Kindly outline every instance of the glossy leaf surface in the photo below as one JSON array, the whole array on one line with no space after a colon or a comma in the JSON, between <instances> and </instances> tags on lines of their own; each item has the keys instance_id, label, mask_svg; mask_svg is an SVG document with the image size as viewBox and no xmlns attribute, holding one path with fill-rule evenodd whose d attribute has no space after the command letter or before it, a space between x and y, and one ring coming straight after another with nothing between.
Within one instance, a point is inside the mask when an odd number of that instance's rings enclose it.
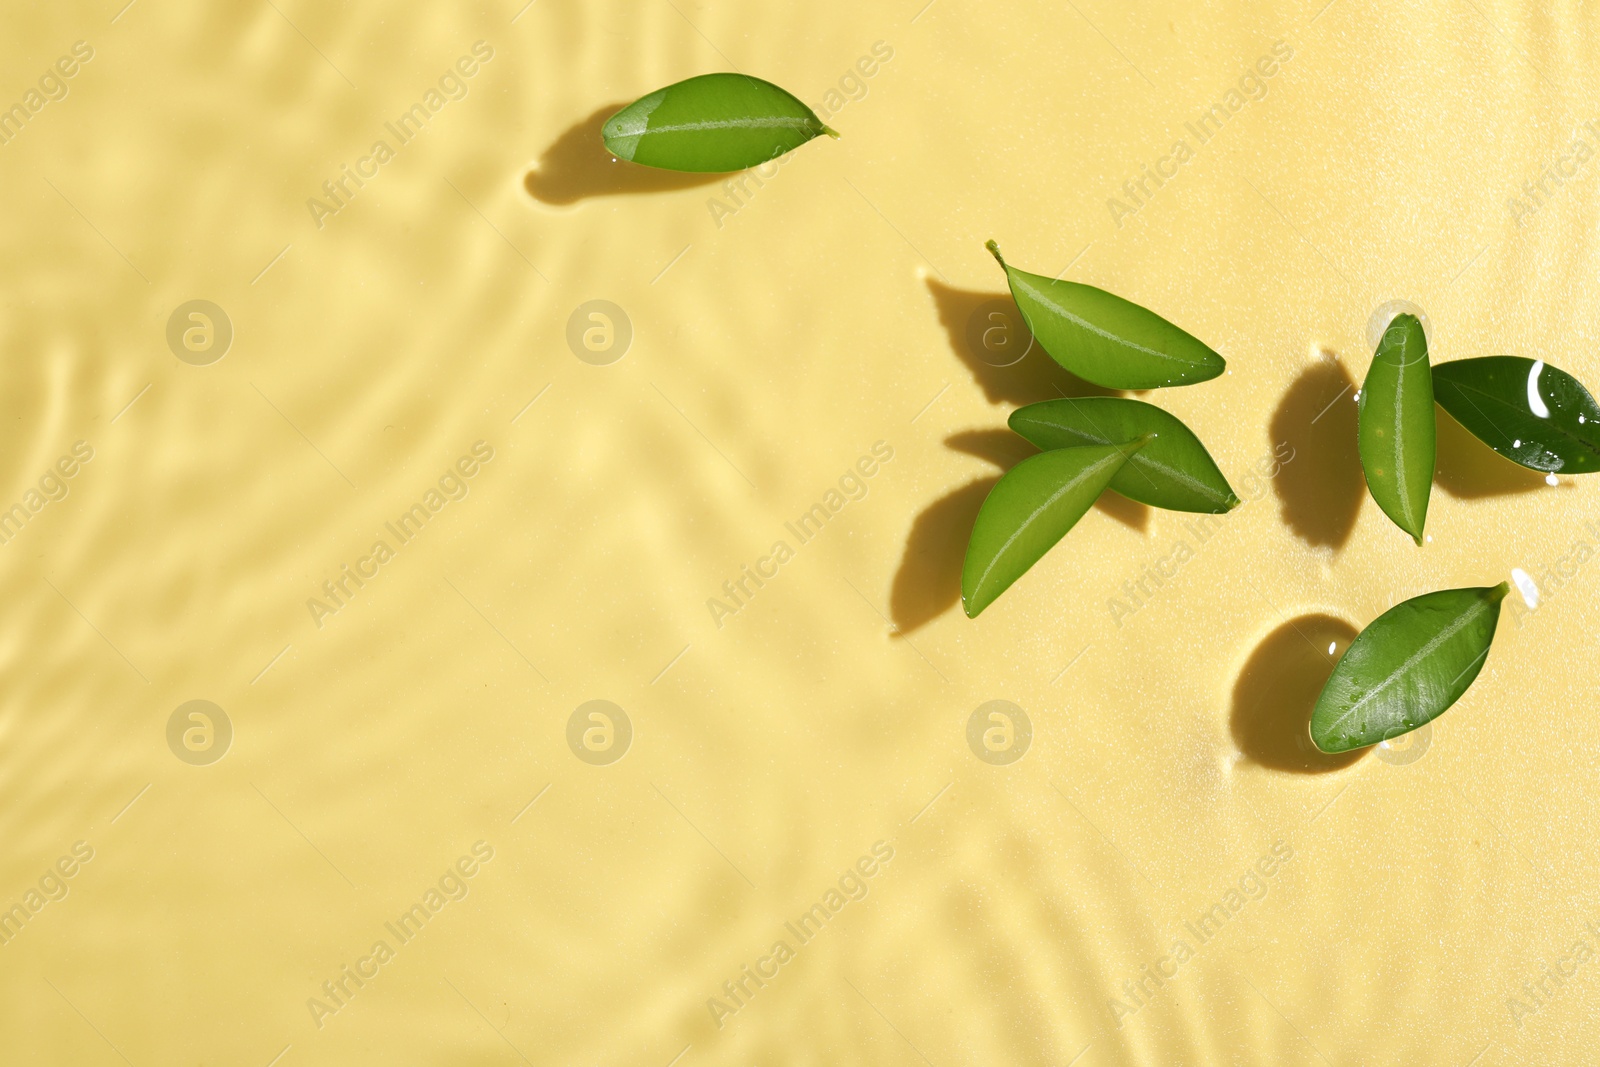
<instances>
[{"instance_id":1,"label":"glossy leaf surface","mask_svg":"<svg viewBox=\"0 0 1600 1067\"><path fill-rule=\"evenodd\" d=\"M1320 695L1311 720L1312 740L1321 751L1333 753L1369 746L1414 730L1445 712L1471 686L1487 658L1508 583L1494 587L1445 590L1407 600L1384 613L1356 637L1334 669Z\"/></svg>"},{"instance_id":2,"label":"glossy leaf surface","mask_svg":"<svg viewBox=\"0 0 1600 1067\"><path fill-rule=\"evenodd\" d=\"M619 159L643 165L678 171L719 173L737 171L764 164L825 133L837 137L808 106L782 88L756 78L734 73L718 73L694 77L658 90L630 104L605 122L601 131L607 149Z\"/></svg>"},{"instance_id":3,"label":"glossy leaf surface","mask_svg":"<svg viewBox=\"0 0 1600 1067\"><path fill-rule=\"evenodd\" d=\"M1106 291L1084 284L1062 281L1012 268L1005 263L994 240L986 245L1006 272L1012 295L1035 338L1058 363L1077 376L1095 384L1114 389L1145 389L1191 384L1217 377L1226 367L1222 357L1190 334L1153 312Z\"/></svg>"},{"instance_id":4,"label":"glossy leaf surface","mask_svg":"<svg viewBox=\"0 0 1600 1067\"><path fill-rule=\"evenodd\" d=\"M1111 480L1109 488L1133 500L1167 510L1208 513L1225 513L1240 502L1199 438L1178 418L1155 406L1135 399L1111 397L1052 400L1014 410L1009 421L1010 428L1043 450L1089 445L1115 444L1149 436L1151 440L1129 457L1126 464Z\"/></svg>"},{"instance_id":5,"label":"glossy leaf surface","mask_svg":"<svg viewBox=\"0 0 1600 1067\"><path fill-rule=\"evenodd\" d=\"M1541 362L1513 356L1493 356L1448 362L1433 368L1434 398L1461 425L1502 456L1529 469L1550 473L1582 474L1600 470L1600 407L1581 383L1567 373Z\"/></svg>"},{"instance_id":6,"label":"glossy leaf surface","mask_svg":"<svg viewBox=\"0 0 1600 1067\"><path fill-rule=\"evenodd\" d=\"M1358 449L1370 493L1386 515L1421 545L1435 468L1436 436L1433 384L1424 329L1417 317L1404 313L1392 319L1377 347L1358 401Z\"/></svg>"},{"instance_id":7,"label":"glossy leaf surface","mask_svg":"<svg viewBox=\"0 0 1600 1067\"><path fill-rule=\"evenodd\" d=\"M978 512L962 570L962 603L967 616L976 617L1047 552L1073 527L1123 466L1127 456L1142 445L1142 441L1127 444L1065 448L1029 457L1007 472L992 489Z\"/></svg>"}]
</instances>

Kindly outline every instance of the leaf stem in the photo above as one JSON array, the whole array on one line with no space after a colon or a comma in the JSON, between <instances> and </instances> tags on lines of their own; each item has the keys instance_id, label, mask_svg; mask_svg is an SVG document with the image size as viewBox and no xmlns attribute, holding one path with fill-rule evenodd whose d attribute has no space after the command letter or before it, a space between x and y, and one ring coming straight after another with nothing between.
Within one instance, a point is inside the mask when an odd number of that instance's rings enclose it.
<instances>
[{"instance_id":1,"label":"leaf stem","mask_svg":"<svg viewBox=\"0 0 1600 1067\"><path fill-rule=\"evenodd\" d=\"M1003 269L1008 269L996 241L991 239L986 242L985 246L991 253Z\"/></svg>"},{"instance_id":2,"label":"leaf stem","mask_svg":"<svg viewBox=\"0 0 1600 1067\"><path fill-rule=\"evenodd\" d=\"M841 139L841 133L824 124L822 126L822 132L834 139Z\"/></svg>"}]
</instances>

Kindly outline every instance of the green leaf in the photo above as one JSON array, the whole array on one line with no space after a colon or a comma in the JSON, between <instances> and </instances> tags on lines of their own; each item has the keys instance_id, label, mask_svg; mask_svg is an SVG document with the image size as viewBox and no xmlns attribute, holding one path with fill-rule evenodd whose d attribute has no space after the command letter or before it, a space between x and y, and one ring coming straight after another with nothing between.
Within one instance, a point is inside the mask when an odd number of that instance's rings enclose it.
<instances>
[{"instance_id":1,"label":"green leaf","mask_svg":"<svg viewBox=\"0 0 1600 1067\"><path fill-rule=\"evenodd\" d=\"M1421 546L1437 453L1433 384L1424 329L1415 315L1401 314L1390 322L1377 348L1358 400L1358 440L1360 457L1371 495L1386 514Z\"/></svg>"},{"instance_id":2,"label":"green leaf","mask_svg":"<svg viewBox=\"0 0 1600 1067\"><path fill-rule=\"evenodd\" d=\"M1035 338L1058 363L1083 380L1112 389L1145 389L1191 384L1215 378L1226 368L1222 357L1191 335L1147 309L1093 286L1057 280L1008 267L993 239L985 244L1006 272L1012 295Z\"/></svg>"},{"instance_id":3,"label":"green leaf","mask_svg":"<svg viewBox=\"0 0 1600 1067\"><path fill-rule=\"evenodd\" d=\"M620 160L675 171L718 173L736 171L764 164L825 133L838 138L801 100L774 84L741 74L718 73L694 77L660 89L630 104L606 121L601 130L607 149Z\"/></svg>"},{"instance_id":4,"label":"green leaf","mask_svg":"<svg viewBox=\"0 0 1600 1067\"><path fill-rule=\"evenodd\" d=\"M962 599L966 615L975 618L1049 550L1073 527L1123 466L1127 457L1146 442L1137 441L1126 444L1064 448L1029 457L1003 475L985 499L975 521L962 570Z\"/></svg>"},{"instance_id":5,"label":"green leaf","mask_svg":"<svg viewBox=\"0 0 1600 1067\"><path fill-rule=\"evenodd\" d=\"M1435 400L1459 423L1495 451L1519 465L1542 472L1577 474L1600 471L1600 407L1581 383L1563 371L1539 361L1510 356L1494 356L1446 362L1433 368Z\"/></svg>"},{"instance_id":6,"label":"green leaf","mask_svg":"<svg viewBox=\"0 0 1600 1067\"><path fill-rule=\"evenodd\" d=\"M1166 510L1207 513L1224 513L1241 502L1197 436L1175 416L1153 405L1134 399L1111 397L1052 400L1019 408L1010 415L1009 427L1042 450L1117 443L1148 436L1150 442L1129 457L1125 466L1113 477L1108 487L1127 498Z\"/></svg>"},{"instance_id":7,"label":"green leaf","mask_svg":"<svg viewBox=\"0 0 1600 1067\"><path fill-rule=\"evenodd\" d=\"M1356 637L1333 670L1318 699L1310 724L1312 740L1322 752L1335 753L1371 745L1409 732L1433 720L1454 704L1473 683L1487 657L1508 583L1491 588L1469 588L1439 591L1407 600L1384 613Z\"/></svg>"}]
</instances>

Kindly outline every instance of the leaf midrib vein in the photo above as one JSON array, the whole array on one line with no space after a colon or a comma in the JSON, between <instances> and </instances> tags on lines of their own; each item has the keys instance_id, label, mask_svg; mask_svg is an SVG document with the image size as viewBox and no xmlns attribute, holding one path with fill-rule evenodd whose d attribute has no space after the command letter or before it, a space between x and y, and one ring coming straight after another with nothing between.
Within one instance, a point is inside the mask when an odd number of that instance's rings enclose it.
<instances>
[{"instance_id":1,"label":"leaf midrib vein","mask_svg":"<svg viewBox=\"0 0 1600 1067\"><path fill-rule=\"evenodd\" d=\"M1400 495L1400 504L1409 532L1414 532L1416 524L1408 488L1404 446L1404 390L1407 362L1405 358L1409 335L1402 334L1400 345L1400 362L1396 369L1394 460L1397 487Z\"/></svg>"},{"instance_id":2,"label":"leaf midrib vein","mask_svg":"<svg viewBox=\"0 0 1600 1067\"><path fill-rule=\"evenodd\" d=\"M1479 600L1448 627L1438 634L1391 673L1376 687L1349 709L1330 724L1329 732L1337 731L1344 722L1386 689L1399 678L1407 673L1422 659L1431 654L1446 641L1487 610L1487 606Z\"/></svg>"},{"instance_id":3,"label":"leaf midrib vein","mask_svg":"<svg viewBox=\"0 0 1600 1067\"><path fill-rule=\"evenodd\" d=\"M1532 419L1523 410L1494 394L1446 376L1445 383L1459 392L1476 394L1493 405L1503 408L1512 415L1520 419ZM1552 419L1548 420L1537 420L1541 424L1547 423L1555 434L1575 444L1593 456L1600 457L1600 449ZM1497 423L1494 428L1504 435L1504 431Z\"/></svg>"},{"instance_id":4,"label":"leaf midrib vein","mask_svg":"<svg viewBox=\"0 0 1600 1067\"><path fill-rule=\"evenodd\" d=\"M1208 498L1226 504L1226 496L1218 493L1211 487L1178 468L1171 467L1142 453L1128 457L1128 464L1150 468L1175 480ZM1080 435L1088 441L1101 445L1111 445L1118 444L1103 433L1091 433L1076 429L1062 427L1069 432ZM1054 428L1047 424L1042 424L1049 428Z\"/></svg>"},{"instance_id":5,"label":"leaf midrib vein","mask_svg":"<svg viewBox=\"0 0 1600 1067\"><path fill-rule=\"evenodd\" d=\"M651 126L641 132L648 134L701 131L723 129L748 129L783 128L806 129L813 125L810 120L802 117L784 117L780 116L766 117L753 116L745 118L706 120L696 122Z\"/></svg>"},{"instance_id":6,"label":"leaf midrib vein","mask_svg":"<svg viewBox=\"0 0 1600 1067\"><path fill-rule=\"evenodd\" d=\"M1070 312L1063 307L1047 298L1043 291L1029 284L1020 278L1020 272L1014 274L1018 285L1032 297L1082 328L1114 343L1159 358L1190 367L1204 366L1204 361L1188 359L1178 355L1158 351L1136 343L1105 330Z\"/></svg>"},{"instance_id":7,"label":"leaf midrib vein","mask_svg":"<svg viewBox=\"0 0 1600 1067\"><path fill-rule=\"evenodd\" d=\"M1012 546L1042 514L1064 495L1110 463L1124 458L1120 452L1109 456L1086 467L1045 500L1022 521L996 552L973 586L975 592L982 590L990 576Z\"/></svg>"}]
</instances>

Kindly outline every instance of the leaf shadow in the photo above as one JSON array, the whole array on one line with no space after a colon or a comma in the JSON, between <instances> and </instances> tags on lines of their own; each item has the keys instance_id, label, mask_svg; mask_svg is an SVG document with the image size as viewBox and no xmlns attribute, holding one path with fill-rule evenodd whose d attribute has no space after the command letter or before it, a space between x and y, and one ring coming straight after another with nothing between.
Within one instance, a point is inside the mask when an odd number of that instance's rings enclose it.
<instances>
[{"instance_id":1,"label":"leaf shadow","mask_svg":"<svg viewBox=\"0 0 1600 1067\"><path fill-rule=\"evenodd\" d=\"M1230 724L1232 736L1242 754L1253 763L1274 770L1307 774L1324 773L1347 767L1365 755L1366 749L1333 755L1320 752L1310 739L1309 724L1316 701L1338 658L1358 634L1356 628L1344 620L1325 614L1306 614L1281 624L1258 644L1242 667L1235 683Z\"/></svg>"},{"instance_id":2,"label":"leaf shadow","mask_svg":"<svg viewBox=\"0 0 1600 1067\"><path fill-rule=\"evenodd\" d=\"M601 131L606 120L628 103L622 102L604 106L569 128L545 149L536 165L524 177L524 189L536 199L547 204L565 206L593 197L666 192L712 184L724 178L720 174L686 173L643 166L617 160L605 147Z\"/></svg>"},{"instance_id":3,"label":"leaf shadow","mask_svg":"<svg viewBox=\"0 0 1600 1067\"><path fill-rule=\"evenodd\" d=\"M1355 382L1334 354L1327 350L1290 385L1274 413L1269 428L1270 440L1288 443L1294 452L1273 483L1279 498L1283 520L1297 536L1313 547L1343 548L1354 529L1366 489L1357 442L1357 412L1354 400Z\"/></svg>"},{"instance_id":4,"label":"leaf shadow","mask_svg":"<svg viewBox=\"0 0 1600 1067\"><path fill-rule=\"evenodd\" d=\"M1082 380L1061 367L1034 340L1009 293L959 289L929 278L927 284L952 348L992 404L1003 403L1022 405L1065 397L1126 395Z\"/></svg>"},{"instance_id":5,"label":"leaf shadow","mask_svg":"<svg viewBox=\"0 0 1600 1067\"><path fill-rule=\"evenodd\" d=\"M1481 441L1440 407L1436 406L1437 444L1435 483L1457 499L1475 499L1520 494L1549 488L1544 474L1523 467L1505 458Z\"/></svg>"},{"instance_id":6,"label":"leaf shadow","mask_svg":"<svg viewBox=\"0 0 1600 1067\"><path fill-rule=\"evenodd\" d=\"M953 450L982 459L1005 471L1031 456L1038 453L1038 449L1024 438L1008 430L969 430L955 433L945 439L944 444Z\"/></svg>"},{"instance_id":7,"label":"leaf shadow","mask_svg":"<svg viewBox=\"0 0 1600 1067\"><path fill-rule=\"evenodd\" d=\"M1034 340L1009 293L960 289L929 278L927 285L952 349L991 404L1023 405L1062 398L1127 395L1083 381L1060 366ZM898 634L909 635L958 604L960 597L960 575L968 540L979 509L999 479L999 474L971 481L932 502L914 519L891 590L889 610ZM1003 473L1038 449L1008 430L975 430L955 433L945 440L947 447L991 463ZM1095 509L1139 533L1149 528L1150 507L1107 490L1096 502Z\"/></svg>"},{"instance_id":8,"label":"leaf shadow","mask_svg":"<svg viewBox=\"0 0 1600 1067\"><path fill-rule=\"evenodd\" d=\"M1137 532L1147 532L1152 507L1124 496L1108 488L1096 500L1094 506L1096 510Z\"/></svg>"},{"instance_id":9,"label":"leaf shadow","mask_svg":"<svg viewBox=\"0 0 1600 1067\"><path fill-rule=\"evenodd\" d=\"M939 498L920 512L912 524L902 558L891 588L890 613L898 636L908 636L955 606L960 600L960 577L967 541L981 505L999 480L997 475L973 481Z\"/></svg>"}]
</instances>

